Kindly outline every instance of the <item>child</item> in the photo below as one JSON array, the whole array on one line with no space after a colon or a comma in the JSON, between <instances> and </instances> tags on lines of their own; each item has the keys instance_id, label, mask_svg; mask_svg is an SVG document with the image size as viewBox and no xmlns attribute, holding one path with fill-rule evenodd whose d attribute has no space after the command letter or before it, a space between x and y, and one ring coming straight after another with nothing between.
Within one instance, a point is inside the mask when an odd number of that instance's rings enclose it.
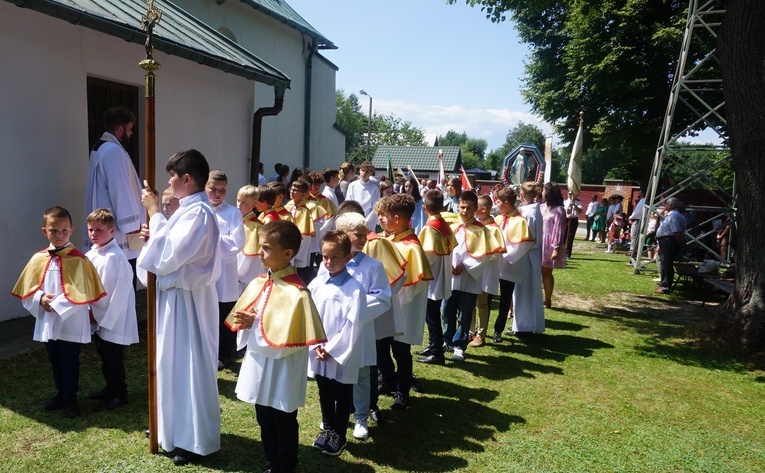
<instances>
[{"instance_id":1,"label":"child","mask_svg":"<svg viewBox=\"0 0 765 473\"><path fill-rule=\"evenodd\" d=\"M515 264L514 272L516 276L513 294L513 308L514 314L512 326L512 330L516 335L535 332L539 333L544 332L545 322L543 300L540 296L542 292L541 273L542 269L541 246L543 231L543 220L540 208L540 203L536 201L538 190L534 182L526 181L520 186L520 195L523 205L519 210L527 222L529 237L521 240L532 242L525 257L521 256ZM508 255L513 254L512 250L508 247ZM523 248L517 250L522 253Z\"/></svg>"},{"instance_id":2,"label":"child","mask_svg":"<svg viewBox=\"0 0 765 473\"><path fill-rule=\"evenodd\" d=\"M493 343L501 343L502 339L501 335L505 329L509 312L513 311L514 293L516 283L520 285L524 277L528 279L530 272L530 264L528 253L535 243L526 220L516 208L517 195L513 189L509 187L497 191L496 196L500 213L495 220L501 231L506 248L506 252L500 260L499 265L499 281L500 291L499 312L494 324ZM519 316L524 319L525 314Z\"/></svg>"},{"instance_id":3,"label":"child","mask_svg":"<svg viewBox=\"0 0 765 473\"><path fill-rule=\"evenodd\" d=\"M107 293L106 297L92 304L92 314L97 324L94 338L98 352L102 360L102 372L106 381L106 388L91 395L90 398L104 401L94 410L110 410L128 402L124 356L124 346L139 342L133 281L133 271L125 255L114 240L115 226L114 215L107 209L97 209L87 216L88 236L93 245L86 255L96 269Z\"/></svg>"},{"instance_id":4,"label":"child","mask_svg":"<svg viewBox=\"0 0 765 473\"><path fill-rule=\"evenodd\" d=\"M292 220L300 230L302 237L300 248L294 256L298 275L309 284L316 274L312 265L312 254L320 252L319 244L320 230L324 222L326 211L323 207L316 205L308 207L306 203L311 183L306 179L301 177L292 183L290 190L291 201L286 207L291 209Z\"/></svg>"},{"instance_id":5,"label":"child","mask_svg":"<svg viewBox=\"0 0 765 473\"><path fill-rule=\"evenodd\" d=\"M268 185L273 188L276 193L275 199L275 203L273 205L273 211L277 213L282 220L292 221L292 216L290 212L284 207L284 201L288 193L288 190L282 182L275 181L268 184Z\"/></svg>"},{"instance_id":6,"label":"child","mask_svg":"<svg viewBox=\"0 0 765 473\"><path fill-rule=\"evenodd\" d=\"M65 417L72 418L78 417L80 412L76 401L79 381L79 356L82 344L91 342L91 333L89 315L89 306L106 295L95 268L85 256L74 248L70 241L73 230L71 216L66 209L57 206L45 210L43 231L50 244L48 248L33 255L20 276L12 291L12 295L20 298L24 307L35 319L34 340L44 343L51 366L57 394L44 405L43 410L50 411L63 408Z\"/></svg>"},{"instance_id":7,"label":"child","mask_svg":"<svg viewBox=\"0 0 765 473\"><path fill-rule=\"evenodd\" d=\"M173 461L177 465L183 465L220 450L220 408L217 384L217 370L219 321L212 315L218 312L218 299L215 284L221 273L220 233L217 218L205 192L209 169L206 159L199 151L191 149L173 154L166 165L174 195L182 205L169 221L159 211L158 199L145 183L142 200L150 218L148 229L141 230L146 241L138 260L138 266L155 274L158 287L157 310L157 382L158 436L161 447L169 453L177 448Z\"/></svg>"},{"instance_id":8,"label":"child","mask_svg":"<svg viewBox=\"0 0 765 473\"><path fill-rule=\"evenodd\" d=\"M326 168L322 174L325 183L325 187L322 191L322 195L330 201L336 208L339 204L337 193L337 187L340 181L339 176L339 169L333 168Z\"/></svg>"},{"instance_id":9,"label":"child","mask_svg":"<svg viewBox=\"0 0 765 473\"><path fill-rule=\"evenodd\" d=\"M245 241L245 237L241 212L236 208L225 202L227 191L227 175L221 170L215 169L210 171L208 180L205 187L208 199L214 210L218 223L220 239L221 274L216 283L216 289L218 297L219 345L217 370L221 370L230 366L233 362L236 337L224 324L224 320L233 307L241 292L239 285L238 262L238 256L242 251Z\"/></svg>"},{"instance_id":10,"label":"child","mask_svg":"<svg viewBox=\"0 0 765 473\"><path fill-rule=\"evenodd\" d=\"M238 191L237 198L237 206L242 214L242 218L245 240L242 251L237 254L237 264L238 278L240 286L240 292L256 277L264 272L258 253L259 249L259 229L263 224L256 214L259 200L259 189L251 185L245 185ZM222 326L222 331L230 332ZM227 312L224 316L228 316Z\"/></svg>"},{"instance_id":11,"label":"child","mask_svg":"<svg viewBox=\"0 0 765 473\"><path fill-rule=\"evenodd\" d=\"M487 330L492 297L499 294L500 259L506 250L505 241L500 228L495 221L491 218L492 200L488 194L478 195L478 207L475 213L476 220L483 224L492 237L495 245L495 250L488 258L482 277L482 292L478 295L471 325L472 340L468 343L468 347L481 347L484 343L484 334ZM502 314L500 310L500 317L507 321L507 313Z\"/></svg>"},{"instance_id":12,"label":"child","mask_svg":"<svg viewBox=\"0 0 765 473\"><path fill-rule=\"evenodd\" d=\"M359 167L359 178L348 185L347 191L345 197L346 200L354 200L360 204L367 219L367 226L370 230L374 229L377 222L375 210L375 204L380 198L380 191L378 181L371 179L374 175L375 171L374 165L368 161L364 161Z\"/></svg>"},{"instance_id":13,"label":"child","mask_svg":"<svg viewBox=\"0 0 765 473\"><path fill-rule=\"evenodd\" d=\"M434 189L426 193L423 199L424 203L423 207L428 217L419 237L433 273L433 280L429 281L427 307L425 321L427 325L429 334L428 346L417 354L423 356L416 361L428 364L444 364L443 331L441 317L441 308L442 300L447 299L451 296L451 281L452 253L457 244L456 240L450 226L443 218L440 213L443 207L443 195L440 190Z\"/></svg>"},{"instance_id":14,"label":"child","mask_svg":"<svg viewBox=\"0 0 765 473\"><path fill-rule=\"evenodd\" d=\"M451 226L458 244L453 253L452 268L452 294L444 306L444 313L445 325L444 336L447 342L452 341L454 348L452 360L457 361L463 361L468 341L468 334L477 297L481 291L482 281L482 273L490 256L497 249L490 234L483 225L475 221L475 212L477 208L477 196L473 191L469 190L460 194L458 207L460 222Z\"/></svg>"},{"instance_id":15,"label":"child","mask_svg":"<svg viewBox=\"0 0 765 473\"><path fill-rule=\"evenodd\" d=\"M369 437L368 424L372 391L372 386L370 374L373 366L376 374L376 349L375 322L391 310L391 288L382 263L363 252L368 233L364 216L355 212L348 212L339 216L336 221L337 229L347 235L351 243L351 259L345 267L350 275L360 283L366 294L366 309L361 314L360 320L363 324L363 331L357 342L361 360L357 383L353 386L354 424L353 437L361 441ZM328 272L323 264L319 271L319 277Z\"/></svg>"},{"instance_id":16,"label":"child","mask_svg":"<svg viewBox=\"0 0 765 473\"><path fill-rule=\"evenodd\" d=\"M397 336L392 339L382 340L382 353L378 349L378 365L383 377L383 386L395 389L394 398L390 409L403 410L407 407L412 375L412 361L410 350L412 344L421 345L423 339L428 283L433 277L427 258L417 237L409 225L415 206L414 200L410 195L397 194L380 200L375 209L382 227L388 234L387 238L392 241L407 263L406 280L403 287L397 294L403 317L403 334ZM398 371L394 372L393 362L390 357L391 350L397 363Z\"/></svg>"},{"instance_id":17,"label":"child","mask_svg":"<svg viewBox=\"0 0 765 473\"><path fill-rule=\"evenodd\" d=\"M353 405L353 386L357 383L362 361L361 346L357 343L365 324L361 316L366 310L365 289L345 269L352 256L350 238L342 231L329 231L322 239L322 261L326 271L312 281L309 287L327 337L327 342L316 346L313 353L309 352L308 376L316 379L322 415L323 428L313 445L327 455L338 456L347 446L346 436L348 415Z\"/></svg>"},{"instance_id":18,"label":"child","mask_svg":"<svg viewBox=\"0 0 765 473\"><path fill-rule=\"evenodd\" d=\"M180 204L178 199L172 195L172 187L168 187L162 194L162 211L165 216L169 219L175 212L179 208Z\"/></svg>"},{"instance_id":19,"label":"child","mask_svg":"<svg viewBox=\"0 0 765 473\"><path fill-rule=\"evenodd\" d=\"M277 197L276 185L264 185L257 188L258 193L258 197L255 203L255 210L259 213L258 218L261 223L265 224L273 221L277 221L281 219L279 213L275 211L274 207Z\"/></svg>"},{"instance_id":20,"label":"child","mask_svg":"<svg viewBox=\"0 0 765 473\"><path fill-rule=\"evenodd\" d=\"M256 278L247 287L227 319L227 324L234 330L239 330L240 345L246 343L247 347L235 391L238 399L255 405L257 420L261 430L261 439L269 465L266 471L294 472L297 464L298 438L297 408L304 405L306 394L306 376L308 364L308 346L327 341L315 306L303 282L290 262L300 247L301 237L299 229L292 222L276 221L264 225L259 232L261 245L259 253L263 265L269 272Z\"/></svg>"}]
</instances>

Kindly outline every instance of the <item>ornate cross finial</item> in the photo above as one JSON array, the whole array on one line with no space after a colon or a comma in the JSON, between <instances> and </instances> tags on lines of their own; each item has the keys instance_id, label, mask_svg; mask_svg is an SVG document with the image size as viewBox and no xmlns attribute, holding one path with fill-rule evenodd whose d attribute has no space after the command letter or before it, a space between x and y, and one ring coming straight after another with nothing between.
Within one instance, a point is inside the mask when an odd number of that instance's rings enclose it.
<instances>
[{"instance_id":1,"label":"ornate cross finial","mask_svg":"<svg viewBox=\"0 0 765 473\"><path fill-rule=\"evenodd\" d=\"M162 11L154 7L154 0L148 0L148 6L146 14L141 19L141 28L147 32L147 37L145 43L146 57L146 61L154 62L153 55L154 46L153 45L153 27L160 22L162 15Z\"/></svg>"}]
</instances>

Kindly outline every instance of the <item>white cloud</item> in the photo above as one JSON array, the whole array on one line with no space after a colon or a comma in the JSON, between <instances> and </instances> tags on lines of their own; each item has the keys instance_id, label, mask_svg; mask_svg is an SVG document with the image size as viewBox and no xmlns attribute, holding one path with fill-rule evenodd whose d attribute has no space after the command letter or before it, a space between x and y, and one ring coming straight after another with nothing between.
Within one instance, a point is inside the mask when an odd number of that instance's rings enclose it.
<instances>
[{"instance_id":1,"label":"white cloud","mask_svg":"<svg viewBox=\"0 0 765 473\"><path fill-rule=\"evenodd\" d=\"M551 126L532 114L524 112L505 109L490 109L468 108L458 105L440 105L420 104L406 101L381 99L373 102L374 113L393 114L405 121L409 121L415 126L422 128L426 134L427 141L432 144L436 136L446 134L450 129L459 133L466 132L469 137L486 139L489 151L498 148L505 142L506 134L520 122L535 124L546 134L551 134Z\"/></svg>"}]
</instances>

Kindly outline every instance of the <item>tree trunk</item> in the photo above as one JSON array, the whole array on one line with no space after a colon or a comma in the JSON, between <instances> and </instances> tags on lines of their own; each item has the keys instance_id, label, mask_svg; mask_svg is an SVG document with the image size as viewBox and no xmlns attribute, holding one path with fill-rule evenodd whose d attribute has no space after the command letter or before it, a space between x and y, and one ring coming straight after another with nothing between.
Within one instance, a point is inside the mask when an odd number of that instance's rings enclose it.
<instances>
[{"instance_id":1,"label":"tree trunk","mask_svg":"<svg viewBox=\"0 0 765 473\"><path fill-rule=\"evenodd\" d=\"M728 343L743 345L745 349L756 349L765 346L765 287L765 249L763 231L765 220L765 0L729 0L724 21L719 31L717 48L722 70L728 129L739 194L736 213L738 234L736 252L737 272L734 292L722 308L716 319L716 329Z\"/></svg>"}]
</instances>

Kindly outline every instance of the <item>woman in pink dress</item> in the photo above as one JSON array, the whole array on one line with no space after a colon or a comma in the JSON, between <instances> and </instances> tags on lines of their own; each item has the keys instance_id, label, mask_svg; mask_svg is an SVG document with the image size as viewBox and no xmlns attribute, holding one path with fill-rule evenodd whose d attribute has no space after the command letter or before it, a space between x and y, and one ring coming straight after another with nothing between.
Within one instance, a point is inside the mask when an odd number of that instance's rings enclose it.
<instances>
[{"instance_id":1,"label":"woman in pink dress","mask_svg":"<svg viewBox=\"0 0 765 473\"><path fill-rule=\"evenodd\" d=\"M542 196L543 202L540 207L543 218L542 263L542 279L544 290L544 307L551 308L551 298L554 287L553 268L565 269L566 265L566 254L565 247L567 226L562 194L560 188L557 183L549 182L544 185Z\"/></svg>"}]
</instances>

